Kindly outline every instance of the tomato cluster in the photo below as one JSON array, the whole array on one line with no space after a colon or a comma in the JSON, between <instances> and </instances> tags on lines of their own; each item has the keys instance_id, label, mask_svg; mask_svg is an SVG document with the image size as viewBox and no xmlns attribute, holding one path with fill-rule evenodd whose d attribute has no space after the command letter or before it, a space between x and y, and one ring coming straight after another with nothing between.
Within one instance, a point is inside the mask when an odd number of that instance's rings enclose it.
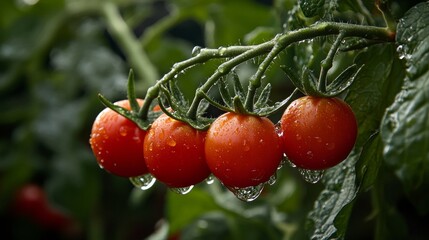
<instances>
[{"instance_id":1,"label":"tomato cluster","mask_svg":"<svg viewBox=\"0 0 429 240\"><path fill-rule=\"evenodd\" d=\"M148 131L141 130L136 124L109 109L103 110L96 119L93 126L90 141L92 149L100 166L111 173L123 177L134 177L149 174L172 189L190 187L204 180L212 174L230 189L254 187L269 181L278 168L284 155L294 164L300 168L314 170L322 170L333 166L344 160L353 148L357 133L356 119L350 107L343 101L337 98L322 98L306 96L292 102L281 117L279 131L269 118L228 112L218 117L206 131L197 130L186 123L172 118L164 113L155 120ZM128 100L114 103L129 109Z\"/></svg>"}]
</instances>

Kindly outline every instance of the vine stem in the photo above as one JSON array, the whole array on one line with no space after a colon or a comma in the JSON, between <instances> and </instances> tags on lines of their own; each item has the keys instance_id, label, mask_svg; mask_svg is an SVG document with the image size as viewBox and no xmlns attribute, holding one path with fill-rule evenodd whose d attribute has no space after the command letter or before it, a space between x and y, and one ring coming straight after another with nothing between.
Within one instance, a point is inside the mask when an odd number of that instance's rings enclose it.
<instances>
[{"instance_id":1,"label":"vine stem","mask_svg":"<svg viewBox=\"0 0 429 240\"><path fill-rule=\"evenodd\" d=\"M248 111L253 111L253 107L256 90L261 86L261 80L268 67L271 63L284 48L279 44L275 44L274 46L269 53L265 58L261 64L259 65L258 69L254 75L250 78L248 89L244 106Z\"/></svg>"},{"instance_id":2,"label":"vine stem","mask_svg":"<svg viewBox=\"0 0 429 240\"><path fill-rule=\"evenodd\" d=\"M139 42L123 19L117 7L114 3L109 1L105 1L101 6L101 13L104 15L109 31L115 39L119 42L122 47L124 52L133 68L143 80L143 85L145 88L150 86L154 84L158 78L158 73L155 67L149 59L147 55L141 46Z\"/></svg>"},{"instance_id":3,"label":"vine stem","mask_svg":"<svg viewBox=\"0 0 429 240\"><path fill-rule=\"evenodd\" d=\"M326 92L327 74L329 70L332 66L334 57L341 43L341 42L344 38L345 33L341 30L336 39L332 45L328 53L326 58L321 62L321 69L318 82L318 90L323 93Z\"/></svg>"},{"instance_id":4,"label":"vine stem","mask_svg":"<svg viewBox=\"0 0 429 240\"><path fill-rule=\"evenodd\" d=\"M150 103L158 96L160 86L174 78L184 70L191 67L208 61L212 59L221 58L230 59L221 64L202 86L197 89L187 114L190 119L196 119L198 107L201 100L204 99L205 95L216 82L223 76L229 73L235 67L241 63L258 56L269 53L254 76L254 85L250 91L255 91L260 83L260 79L272 61L280 52L293 43L322 36L337 35L341 32L344 37L356 37L383 42L389 42L394 41L394 33L388 28L331 22L321 22L308 27L280 34L271 40L257 45L221 47L217 49L199 48L193 53L193 57L178 63L174 64L170 71L166 74L151 87L149 88L145 98L145 102L138 115L145 120ZM251 92L247 98L253 98ZM246 101L251 103L251 100Z\"/></svg>"}]
</instances>

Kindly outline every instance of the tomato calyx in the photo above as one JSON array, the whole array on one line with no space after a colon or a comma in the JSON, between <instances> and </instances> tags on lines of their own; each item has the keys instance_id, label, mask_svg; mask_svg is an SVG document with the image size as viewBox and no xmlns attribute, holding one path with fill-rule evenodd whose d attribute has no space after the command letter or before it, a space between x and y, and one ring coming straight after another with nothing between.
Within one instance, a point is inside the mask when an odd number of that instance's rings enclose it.
<instances>
[{"instance_id":1,"label":"tomato calyx","mask_svg":"<svg viewBox=\"0 0 429 240\"><path fill-rule=\"evenodd\" d=\"M128 78L127 86L127 90L128 100L130 104L131 109L129 110L123 107L116 105L100 94L98 94L99 100L107 107L124 117L135 123L140 128L144 130L148 130L152 122L161 115L161 112L156 110L157 109L157 105L156 101L149 101L145 102L143 106L139 106L135 93L134 80L134 74L132 70L130 70ZM158 90L156 88L148 89L148 92L152 90L154 95L157 95ZM148 111L148 109L152 109L152 111Z\"/></svg>"}]
</instances>

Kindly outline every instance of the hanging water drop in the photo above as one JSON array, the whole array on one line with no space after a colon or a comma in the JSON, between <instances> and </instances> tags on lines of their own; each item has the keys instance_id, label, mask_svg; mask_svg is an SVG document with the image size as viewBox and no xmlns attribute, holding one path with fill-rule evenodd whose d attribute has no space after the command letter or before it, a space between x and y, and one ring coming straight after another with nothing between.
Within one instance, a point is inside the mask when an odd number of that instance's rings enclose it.
<instances>
[{"instance_id":1,"label":"hanging water drop","mask_svg":"<svg viewBox=\"0 0 429 240\"><path fill-rule=\"evenodd\" d=\"M265 183L262 183L256 186L252 186L243 188L233 187L228 187L229 190L239 199L243 201L248 202L252 201L258 198L262 191L264 187Z\"/></svg>"},{"instance_id":2,"label":"hanging water drop","mask_svg":"<svg viewBox=\"0 0 429 240\"><path fill-rule=\"evenodd\" d=\"M283 134L281 127L281 123L280 121L276 123L275 126L275 131L280 138L281 136L282 138Z\"/></svg>"},{"instance_id":3,"label":"hanging water drop","mask_svg":"<svg viewBox=\"0 0 429 240\"><path fill-rule=\"evenodd\" d=\"M219 54L220 56L224 56L225 52L226 54L227 49L224 47L220 47L218 48Z\"/></svg>"},{"instance_id":4,"label":"hanging water drop","mask_svg":"<svg viewBox=\"0 0 429 240\"><path fill-rule=\"evenodd\" d=\"M205 182L209 185L214 183L214 179L213 175L211 175L205 179Z\"/></svg>"},{"instance_id":5,"label":"hanging water drop","mask_svg":"<svg viewBox=\"0 0 429 240\"><path fill-rule=\"evenodd\" d=\"M322 177L324 172L324 170L316 170L302 169L300 168L298 169L300 173L304 178L304 180L310 183L316 184Z\"/></svg>"},{"instance_id":6,"label":"hanging water drop","mask_svg":"<svg viewBox=\"0 0 429 240\"><path fill-rule=\"evenodd\" d=\"M153 176L149 174L145 174L145 175L138 176L136 177L132 177L130 178L130 182L136 187L142 190L146 190L153 186L156 180Z\"/></svg>"},{"instance_id":7,"label":"hanging water drop","mask_svg":"<svg viewBox=\"0 0 429 240\"><path fill-rule=\"evenodd\" d=\"M196 57L194 56L197 56L199 53L200 55L200 53L202 49L203 48L199 46L195 46L192 50L192 54L191 52L192 56Z\"/></svg>"},{"instance_id":8,"label":"hanging water drop","mask_svg":"<svg viewBox=\"0 0 429 240\"><path fill-rule=\"evenodd\" d=\"M175 188L171 188L169 189L176 193L183 195L187 194L192 190L194 186L193 185L186 187Z\"/></svg>"},{"instance_id":9,"label":"hanging water drop","mask_svg":"<svg viewBox=\"0 0 429 240\"><path fill-rule=\"evenodd\" d=\"M278 174L274 173L267 182L269 185L274 185L277 179L277 175Z\"/></svg>"}]
</instances>

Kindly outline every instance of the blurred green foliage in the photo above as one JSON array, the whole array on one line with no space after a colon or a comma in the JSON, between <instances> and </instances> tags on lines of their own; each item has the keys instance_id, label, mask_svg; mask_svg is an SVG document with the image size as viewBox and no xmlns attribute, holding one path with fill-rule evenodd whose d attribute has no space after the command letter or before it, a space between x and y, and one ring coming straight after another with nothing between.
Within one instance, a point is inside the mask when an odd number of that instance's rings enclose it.
<instances>
[{"instance_id":1,"label":"blurred green foliage","mask_svg":"<svg viewBox=\"0 0 429 240\"><path fill-rule=\"evenodd\" d=\"M0 223L4 232L1 239L165 239L179 236L183 239L309 239L323 239L335 236L348 239L409 237L413 239L425 239L428 220L427 195L420 195L428 181L427 156L421 152L428 144L418 145L416 164L408 167L424 166L423 170L407 168L403 162L408 155L407 149L396 148L404 143L396 139L409 125L402 125L397 132L386 127L381 140L377 134L385 111L401 88L405 74L418 87L427 88L427 81L405 72L406 68L395 52L396 46L373 47L364 52L343 53L338 56L333 75L352 63L365 64L365 70L345 98L357 112L361 130L357 149L347 163L328 171L320 184L307 184L295 169L285 166L278 173L276 185L266 187L261 197L249 204L239 201L216 181L210 185L202 183L186 195L177 195L159 183L146 192L133 188L128 180L110 175L98 167L89 147L88 140L92 122L103 107L96 95L101 93L112 101L125 98L127 74L131 67L136 71L137 96L144 97L147 87L168 71L174 63L190 57L194 46L215 48L222 46L256 44L273 38L277 33L302 27L321 20L332 20L366 24L383 25L383 19L371 0L353 1L311 1L277 0L272 1L182 0L161 1L155 0L1 0L0 8ZM14 193L26 183L36 183L44 188L51 204L73 219L75 225L66 231L42 228L36 223L15 214L13 208ZM278 66L285 65L301 68L304 64L318 71L318 64L325 56L333 39L328 37L292 45L271 66L266 78L273 86L272 102L288 97L293 87ZM197 66L180 75L180 86L186 97L192 98L195 90L216 68L220 61L211 61L201 66ZM386 1L394 22L419 1ZM243 64L237 70L242 80L252 75L261 59ZM387 163L383 162L383 148L386 141L393 144L399 153L389 149ZM307 19L298 7L307 1L322 9L306 8ZM422 34L415 44L426 49L429 34ZM419 68L427 77L427 60ZM390 110L392 114L402 107L398 104ZM335 224L337 235L328 235ZM412 189L414 178L421 182ZM405 192L400 187L403 179L406 185ZM427 139L427 129L418 129L426 134L422 138ZM271 116L275 122L280 116ZM421 102L425 111L428 105Z\"/></svg>"}]
</instances>

